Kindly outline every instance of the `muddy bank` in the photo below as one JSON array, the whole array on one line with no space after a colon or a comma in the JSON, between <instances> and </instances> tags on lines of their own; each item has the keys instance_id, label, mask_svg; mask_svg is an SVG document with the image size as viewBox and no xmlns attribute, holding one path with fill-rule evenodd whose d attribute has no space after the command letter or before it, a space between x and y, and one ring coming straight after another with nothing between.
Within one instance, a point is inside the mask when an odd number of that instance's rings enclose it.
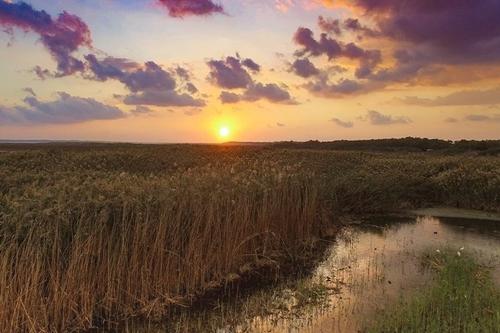
<instances>
[{"instance_id":1,"label":"muddy bank","mask_svg":"<svg viewBox=\"0 0 500 333\"><path fill-rule=\"evenodd\" d=\"M486 212L485 211L471 210L447 207L436 207L432 208L426 208L413 210L408 213L413 214L419 216L429 216L449 218L470 219L476 219L483 220L496 221L500 222L500 213Z\"/></svg>"}]
</instances>

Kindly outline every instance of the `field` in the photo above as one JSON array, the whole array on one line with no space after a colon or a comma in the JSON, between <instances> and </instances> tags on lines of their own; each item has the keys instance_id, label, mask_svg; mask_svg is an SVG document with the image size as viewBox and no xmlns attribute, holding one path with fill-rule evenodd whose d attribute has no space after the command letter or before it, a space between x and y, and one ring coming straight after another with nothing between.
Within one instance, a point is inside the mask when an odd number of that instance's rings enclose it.
<instances>
[{"instance_id":1,"label":"field","mask_svg":"<svg viewBox=\"0 0 500 333\"><path fill-rule=\"evenodd\" d=\"M48 144L44 145L0 145L0 331L56 332L84 330L94 327L112 327L132 318L156 319L165 318L177 307L185 307L209 292L223 292L225 287L261 269L285 267L314 251L317 240L335 232L344 221L359 216L436 205L500 211L500 157L468 153L335 151L266 146L251 146L84 144Z\"/></svg>"}]
</instances>

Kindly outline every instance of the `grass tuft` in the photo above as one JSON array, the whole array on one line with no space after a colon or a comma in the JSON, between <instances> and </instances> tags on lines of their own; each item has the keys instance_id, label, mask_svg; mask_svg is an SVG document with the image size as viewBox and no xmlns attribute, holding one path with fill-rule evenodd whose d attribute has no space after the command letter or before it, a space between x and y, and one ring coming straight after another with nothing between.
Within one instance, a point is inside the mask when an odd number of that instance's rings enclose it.
<instances>
[{"instance_id":1,"label":"grass tuft","mask_svg":"<svg viewBox=\"0 0 500 333\"><path fill-rule=\"evenodd\" d=\"M500 327L500 291L494 283L487 267L483 266L475 261L473 257L458 251L447 250L426 255L424 260L426 264L436 271L436 278L432 286L416 295L409 300L396 305L394 310L390 310L383 313L366 330L371 333L394 332L415 332L440 333L444 332L463 333L487 332L496 333Z\"/></svg>"}]
</instances>

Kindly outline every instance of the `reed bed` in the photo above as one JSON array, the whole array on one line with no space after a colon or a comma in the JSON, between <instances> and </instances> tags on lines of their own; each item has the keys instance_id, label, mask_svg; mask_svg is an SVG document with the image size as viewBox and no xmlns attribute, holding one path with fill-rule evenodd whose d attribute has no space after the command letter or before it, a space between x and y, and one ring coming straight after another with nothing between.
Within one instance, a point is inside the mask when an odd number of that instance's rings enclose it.
<instances>
[{"instance_id":1,"label":"reed bed","mask_svg":"<svg viewBox=\"0 0 500 333\"><path fill-rule=\"evenodd\" d=\"M326 227L337 224L341 216L370 213L435 203L459 205L463 207L500 210L500 159L495 157L433 156L413 154L381 154L338 152L294 151L249 147L96 145L92 146L45 146L9 151L0 155L0 332L69 332L87 330L94 327L113 327L133 318L162 319L176 306L189 306L193 300L210 290L223 288L243 274L265 264L283 264L302 254L304 243L321 235Z\"/></svg>"}]
</instances>

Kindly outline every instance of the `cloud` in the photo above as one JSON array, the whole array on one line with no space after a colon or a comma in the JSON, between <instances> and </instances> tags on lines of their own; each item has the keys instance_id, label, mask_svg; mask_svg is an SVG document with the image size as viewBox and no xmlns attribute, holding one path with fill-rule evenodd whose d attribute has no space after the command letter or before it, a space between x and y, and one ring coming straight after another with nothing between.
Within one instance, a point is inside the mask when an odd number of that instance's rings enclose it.
<instances>
[{"instance_id":1,"label":"cloud","mask_svg":"<svg viewBox=\"0 0 500 333\"><path fill-rule=\"evenodd\" d=\"M351 121L343 121L337 118L332 118L330 121L334 123L338 126L345 128L352 128L354 125L355 124Z\"/></svg>"},{"instance_id":2,"label":"cloud","mask_svg":"<svg viewBox=\"0 0 500 333\"><path fill-rule=\"evenodd\" d=\"M209 15L217 13L224 13L223 5L217 4L211 0L157 0L158 3L166 7L171 17L176 17L181 18L187 16L200 16Z\"/></svg>"},{"instance_id":3,"label":"cloud","mask_svg":"<svg viewBox=\"0 0 500 333\"><path fill-rule=\"evenodd\" d=\"M497 15L500 11L500 2L496 0L484 0L473 2L466 0L451 1L447 0L339 0L335 1L322 1L325 6L344 6L350 10L353 16L343 20L318 17L318 29L323 32L316 39L311 29L299 27L294 36L295 43L300 47L295 55L324 56L339 63L343 60L359 60L359 66L350 73L352 77L346 75L340 80L347 82L355 81L357 87L370 87L370 89L357 89L358 93L367 93L394 85L442 85L454 83L479 81L492 78L500 62L500 22ZM415 103L432 104L446 101L430 101L414 100ZM382 45L381 50L370 49L366 46ZM335 98L338 94L324 94ZM325 71L320 68L321 75L326 75ZM332 89L337 90L335 84Z\"/></svg>"},{"instance_id":4,"label":"cloud","mask_svg":"<svg viewBox=\"0 0 500 333\"><path fill-rule=\"evenodd\" d=\"M278 122L277 121L276 126L281 127L285 127L286 125L282 123Z\"/></svg>"},{"instance_id":5,"label":"cloud","mask_svg":"<svg viewBox=\"0 0 500 333\"><path fill-rule=\"evenodd\" d=\"M342 57L345 58L359 61L359 67L356 71L356 76L359 78L364 78L371 74L372 72L382 60L381 51L373 49L371 50L366 50L360 47L353 42L345 43L329 37L326 33L322 33L319 40L315 40L312 30L303 27L299 27L296 32L293 39L302 49L298 50L295 54L300 57L301 56L308 55L318 57L316 56L326 55L329 60Z\"/></svg>"},{"instance_id":6,"label":"cloud","mask_svg":"<svg viewBox=\"0 0 500 333\"><path fill-rule=\"evenodd\" d=\"M318 16L318 25L322 31L326 32L327 33L332 33L336 35L341 35L342 31L340 21L339 19L334 19L326 18L322 16Z\"/></svg>"},{"instance_id":7,"label":"cloud","mask_svg":"<svg viewBox=\"0 0 500 333\"><path fill-rule=\"evenodd\" d=\"M297 75L304 78L308 78L312 76L314 76L320 73L320 72L311 61L307 58L302 58L304 59L296 59L291 65L290 70Z\"/></svg>"},{"instance_id":8,"label":"cloud","mask_svg":"<svg viewBox=\"0 0 500 333\"><path fill-rule=\"evenodd\" d=\"M243 63L241 64L254 72L259 72L261 68L260 65L253 61L252 59L248 58L246 59L245 59L240 63Z\"/></svg>"},{"instance_id":9,"label":"cloud","mask_svg":"<svg viewBox=\"0 0 500 333\"><path fill-rule=\"evenodd\" d=\"M201 107L206 105L205 100L193 98L191 95L184 93L179 93L175 91L171 90L147 90L139 93L133 93L126 96L123 100L125 104L130 105L140 105L180 107Z\"/></svg>"},{"instance_id":10,"label":"cloud","mask_svg":"<svg viewBox=\"0 0 500 333\"><path fill-rule=\"evenodd\" d=\"M25 105L12 107L8 107L0 106L0 125L5 124L62 124L77 123L95 120L102 120L117 119L125 117L125 113L116 107L103 104L91 98L85 98L75 97L63 92L59 92L57 100L46 102L41 101L35 97L31 96L24 99Z\"/></svg>"},{"instance_id":11,"label":"cloud","mask_svg":"<svg viewBox=\"0 0 500 333\"><path fill-rule=\"evenodd\" d=\"M232 104L237 103L243 101L252 102L264 99L270 102L275 103L287 104L291 105L297 103L292 97L289 92L285 89L273 83L267 84L258 83L254 83L245 90L242 94L238 94L230 92L225 91L221 92L219 98L223 104Z\"/></svg>"},{"instance_id":12,"label":"cloud","mask_svg":"<svg viewBox=\"0 0 500 333\"><path fill-rule=\"evenodd\" d=\"M243 95L243 99L247 101L254 101L262 99L265 99L271 102L277 103L292 104L297 104L292 98L289 92L283 88L274 83L264 84L260 83L256 83L251 85Z\"/></svg>"},{"instance_id":13,"label":"cloud","mask_svg":"<svg viewBox=\"0 0 500 333\"><path fill-rule=\"evenodd\" d=\"M347 96L352 96L361 94L376 90L379 88L380 84L372 82L367 83L349 79L342 78L335 83L330 82L327 75L321 75L317 80L309 82L302 86L305 88L311 93L317 96L328 98L341 98Z\"/></svg>"},{"instance_id":14,"label":"cloud","mask_svg":"<svg viewBox=\"0 0 500 333\"><path fill-rule=\"evenodd\" d=\"M12 33L12 28L16 28L38 34L41 42L50 53L57 63L57 72L54 76L64 76L73 74L84 70L84 63L73 56L73 53L83 46L92 47L91 33L87 25L78 16L70 14L64 11L55 19L50 16L47 12L36 10L30 5L24 2L11 3L11 2L0 1L0 25L6 28L8 32ZM38 72L40 77L48 76L49 71L42 72L40 68Z\"/></svg>"},{"instance_id":15,"label":"cloud","mask_svg":"<svg viewBox=\"0 0 500 333\"><path fill-rule=\"evenodd\" d=\"M37 96L33 89L29 87L27 87L22 90L26 92L29 94L34 97L36 97Z\"/></svg>"},{"instance_id":16,"label":"cloud","mask_svg":"<svg viewBox=\"0 0 500 333\"><path fill-rule=\"evenodd\" d=\"M142 105L165 106L186 107L190 106L199 107L207 105L204 100L191 96L198 93L198 89L191 82L187 81L189 77L188 71L180 67L177 67L171 71L167 71L154 62L150 61L141 66L137 63L126 59L109 58L109 57L99 60L94 54L90 54L85 57L89 65L89 69L92 73L92 78L96 80L105 81L109 79L115 79L123 83L131 93L123 99L125 104L134 105ZM181 92L178 86L174 75L178 75L184 83L183 89L189 93Z\"/></svg>"},{"instance_id":17,"label":"cloud","mask_svg":"<svg viewBox=\"0 0 500 333\"><path fill-rule=\"evenodd\" d=\"M240 59L230 56L223 60L211 60L206 63L210 67L209 80L215 85L227 89L231 89L246 88L252 81L251 76L243 66Z\"/></svg>"},{"instance_id":18,"label":"cloud","mask_svg":"<svg viewBox=\"0 0 500 333\"><path fill-rule=\"evenodd\" d=\"M239 102L241 99L240 95L238 95L238 94L226 91L222 91L220 94L219 98L223 104L230 104Z\"/></svg>"},{"instance_id":19,"label":"cloud","mask_svg":"<svg viewBox=\"0 0 500 333\"><path fill-rule=\"evenodd\" d=\"M500 104L500 88L493 88L495 89L483 90L466 90L453 93L446 96L442 96L432 99L411 96L401 99L405 104L421 106L435 107L442 106L461 106L484 105L493 105Z\"/></svg>"},{"instance_id":20,"label":"cloud","mask_svg":"<svg viewBox=\"0 0 500 333\"><path fill-rule=\"evenodd\" d=\"M146 106L138 105L136 108L130 111L132 114L136 116L150 115L155 112L154 111Z\"/></svg>"},{"instance_id":21,"label":"cloud","mask_svg":"<svg viewBox=\"0 0 500 333\"><path fill-rule=\"evenodd\" d=\"M465 118L466 121L477 122L500 122L500 114L491 115L477 115L471 114L473 115L467 115Z\"/></svg>"},{"instance_id":22,"label":"cloud","mask_svg":"<svg viewBox=\"0 0 500 333\"><path fill-rule=\"evenodd\" d=\"M222 91L219 96L220 101L225 104L236 103L243 101L257 101L263 99L273 103L289 104L297 104L288 91L286 87L273 83L261 83L254 80L252 74L257 74L260 70L260 66L254 61L247 58L242 61L238 55L235 57L229 56L222 60L210 60L206 63L210 69L208 80L214 85L221 88L232 90L243 90L242 94L226 91ZM247 69L251 69L251 73Z\"/></svg>"},{"instance_id":23,"label":"cloud","mask_svg":"<svg viewBox=\"0 0 500 333\"><path fill-rule=\"evenodd\" d=\"M385 115L377 111L371 110L372 111L368 111L366 115L363 119L364 120L370 122L370 124L375 125L384 125L403 124L407 124L412 122L411 119L407 118L408 117L397 116Z\"/></svg>"}]
</instances>

